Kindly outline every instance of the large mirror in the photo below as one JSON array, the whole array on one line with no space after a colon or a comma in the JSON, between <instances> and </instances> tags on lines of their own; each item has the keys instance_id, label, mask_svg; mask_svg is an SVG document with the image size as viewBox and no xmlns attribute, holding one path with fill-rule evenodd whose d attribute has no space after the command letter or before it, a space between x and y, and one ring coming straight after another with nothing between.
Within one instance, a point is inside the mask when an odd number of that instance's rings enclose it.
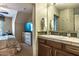
<instances>
[{"instance_id":1,"label":"large mirror","mask_svg":"<svg viewBox=\"0 0 79 59\"><path fill-rule=\"evenodd\" d=\"M47 4L48 8L47 6L48 10L47 8L48 12L47 10L48 17L47 21L48 19L48 28L47 32L50 32L47 34L61 35L68 36L69 33L70 35L70 36L74 37L78 37L79 27L79 5L78 7L79 4L77 3L54 3L50 4Z\"/></svg>"},{"instance_id":2,"label":"large mirror","mask_svg":"<svg viewBox=\"0 0 79 59\"><path fill-rule=\"evenodd\" d=\"M36 22L37 26L36 24L37 30L37 32L40 34L47 34L47 35L49 34L54 35L52 34L57 35L69 36L74 37L79 37L79 5L78 7L79 3L50 3L52 4L48 3L45 4L43 3L39 4L36 4L36 20L37 18Z\"/></svg>"},{"instance_id":3,"label":"large mirror","mask_svg":"<svg viewBox=\"0 0 79 59\"><path fill-rule=\"evenodd\" d=\"M77 3L53 3L51 4L47 4L48 8L47 6L47 11L48 17L47 15L48 19L47 17L48 23L47 21L48 25L47 23L48 27L47 33L48 31L47 35L48 34L54 35L52 34L57 35L69 36L74 37L79 37L78 35L79 29L79 5L78 7L79 4Z\"/></svg>"}]
</instances>

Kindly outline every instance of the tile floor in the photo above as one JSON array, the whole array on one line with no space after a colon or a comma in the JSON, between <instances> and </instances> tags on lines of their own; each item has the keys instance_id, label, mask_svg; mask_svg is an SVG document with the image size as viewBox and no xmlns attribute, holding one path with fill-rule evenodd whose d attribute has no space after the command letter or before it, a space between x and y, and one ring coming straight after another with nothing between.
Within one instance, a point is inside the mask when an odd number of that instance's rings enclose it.
<instances>
[{"instance_id":1,"label":"tile floor","mask_svg":"<svg viewBox=\"0 0 79 59\"><path fill-rule=\"evenodd\" d=\"M15 55L16 56L32 56L33 55L32 50L32 46L29 46L23 43L22 46L22 50Z\"/></svg>"}]
</instances>

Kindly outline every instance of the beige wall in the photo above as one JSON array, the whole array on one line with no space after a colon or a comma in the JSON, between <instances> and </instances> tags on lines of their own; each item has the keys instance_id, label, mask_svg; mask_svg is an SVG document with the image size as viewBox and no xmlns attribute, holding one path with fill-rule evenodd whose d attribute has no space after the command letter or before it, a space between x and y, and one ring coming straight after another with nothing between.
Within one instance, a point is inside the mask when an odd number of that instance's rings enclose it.
<instances>
[{"instance_id":1,"label":"beige wall","mask_svg":"<svg viewBox=\"0 0 79 59\"><path fill-rule=\"evenodd\" d=\"M19 42L23 42L22 36L22 32L24 32L24 24L30 19L31 21L30 16L31 18L31 14L27 14L22 12L19 12L17 15L15 23L15 32L16 38Z\"/></svg>"},{"instance_id":2,"label":"beige wall","mask_svg":"<svg viewBox=\"0 0 79 59\"><path fill-rule=\"evenodd\" d=\"M75 8L75 31L78 33L79 31L79 8ZM78 34L78 35L79 35L79 34Z\"/></svg>"},{"instance_id":3,"label":"beige wall","mask_svg":"<svg viewBox=\"0 0 79 59\"><path fill-rule=\"evenodd\" d=\"M75 31L78 32L79 32L79 15L75 15Z\"/></svg>"},{"instance_id":4,"label":"beige wall","mask_svg":"<svg viewBox=\"0 0 79 59\"><path fill-rule=\"evenodd\" d=\"M73 24L74 17L74 13L73 9L63 9L65 10L61 10L60 13L60 18L59 22L60 20L60 24L59 27L60 25L60 30L58 31L70 32L74 32L74 22Z\"/></svg>"},{"instance_id":5,"label":"beige wall","mask_svg":"<svg viewBox=\"0 0 79 59\"><path fill-rule=\"evenodd\" d=\"M41 3L37 3L36 6L36 23L37 31L41 31L41 27L40 22L42 18L48 19L47 18L47 4Z\"/></svg>"}]
</instances>

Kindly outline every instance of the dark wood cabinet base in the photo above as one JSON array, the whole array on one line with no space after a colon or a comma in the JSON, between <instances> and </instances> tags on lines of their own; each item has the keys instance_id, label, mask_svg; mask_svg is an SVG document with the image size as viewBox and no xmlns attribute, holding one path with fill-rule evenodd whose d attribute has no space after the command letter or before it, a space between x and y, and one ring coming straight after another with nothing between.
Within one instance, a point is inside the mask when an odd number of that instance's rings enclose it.
<instances>
[{"instance_id":1,"label":"dark wood cabinet base","mask_svg":"<svg viewBox=\"0 0 79 59\"><path fill-rule=\"evenodd\" d=\"M63 43L56 42L48 40L38 38L38 55L41 56L78 56L79 54L79 47L74 46L65 44Z\"/></svg>"}]
</instances>

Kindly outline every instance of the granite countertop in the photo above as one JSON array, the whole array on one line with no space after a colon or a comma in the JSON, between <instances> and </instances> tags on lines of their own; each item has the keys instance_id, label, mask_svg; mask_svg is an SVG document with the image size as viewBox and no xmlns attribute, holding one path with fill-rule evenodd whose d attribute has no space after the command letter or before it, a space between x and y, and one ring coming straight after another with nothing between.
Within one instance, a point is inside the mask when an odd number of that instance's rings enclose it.
<instances>
[{"instance_id":1,"label":"granite countertop","mask_svg":"<svg viewBox=\"0 0 79 59\"><path fill-rule=\"evenodd\" d=\"M62 43L67 44L74 45L75 46L79 46L79 38L69 37L64 36L52 35L39 35L38 38L49 40Z\"/></svg>"}]
</instances>

